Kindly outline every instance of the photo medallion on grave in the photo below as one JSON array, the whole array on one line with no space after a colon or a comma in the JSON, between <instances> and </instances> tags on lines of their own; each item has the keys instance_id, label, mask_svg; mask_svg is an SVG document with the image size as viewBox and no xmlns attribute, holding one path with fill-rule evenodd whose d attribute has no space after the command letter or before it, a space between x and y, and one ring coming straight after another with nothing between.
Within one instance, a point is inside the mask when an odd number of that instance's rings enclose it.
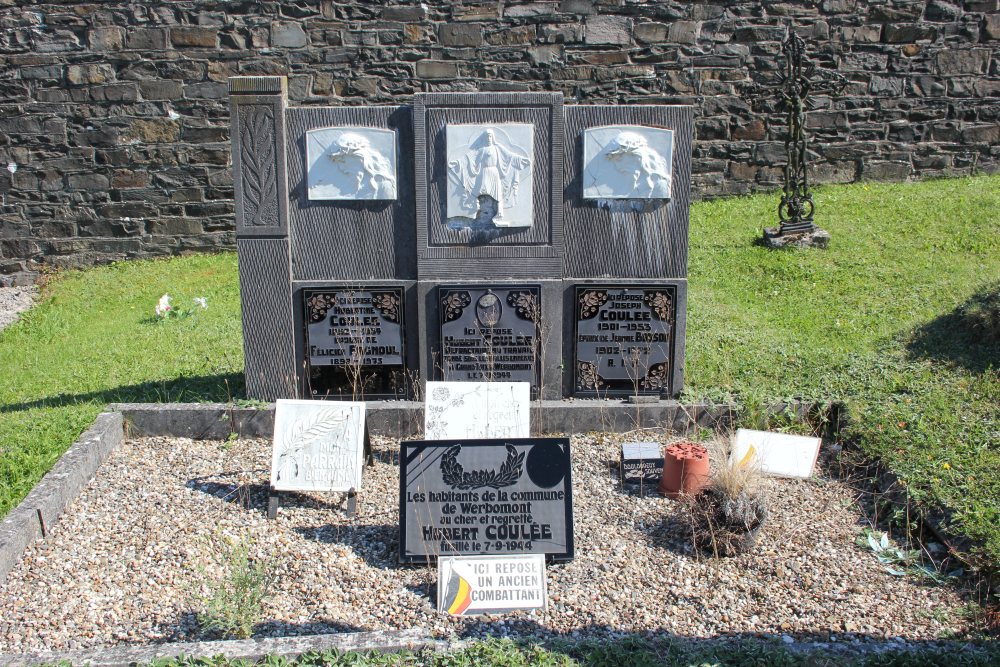
<instances>
[{"instance_id":1,"label":"photo medallion on grave","mask_svg":"<svg viewBox=\"0 0 1000 667\"><path fill-rule=\"evenodd\" d=\"M493 440L403 441L400 452L400 562L428 562L443 555L543 554L557 560L571 560L574 552L571 486L570 445L568 438L514 438Z\"/></svg>"},{"instance_id":2,"label":"photo medallion on grave","mask_svg":"<svg viewBox=\"0 0 1000 667\"><path fill-rule=\"evenodd\" d=\"M677 304L677 287L672 285L607 286L603 285L576 286L574 380L575 395L587 396L659 395L673 393L671 382L674 359L674 332Z\"/></svg>"},{"instance_id":3,"label":"photo medallion on grave","mask_svg":"<svg viewBox=\"0 0 1000 667\"><path fill-rule=\"evenodd\" d=\"M441 353L440 358L443 380L450 381L530 382L533 393L538 391L539 361L538 333L541 309L539 285L513 287L457 286L442 286L438 288L441 335Z\"/></svg>"},{"instance_id":4,"label":"photo medallion on grave","mask_svg":"<svg viewBox=\"0 0 1000 667\"><path fill-rule=\"evenodd\" d=\"M310 396L315 397L398 396L402 390L405 360L403 309L403 289L397 286L355 288L339 287L303 290L304 316L306 323L306 356Z\"/></svg>"}]
</instances>

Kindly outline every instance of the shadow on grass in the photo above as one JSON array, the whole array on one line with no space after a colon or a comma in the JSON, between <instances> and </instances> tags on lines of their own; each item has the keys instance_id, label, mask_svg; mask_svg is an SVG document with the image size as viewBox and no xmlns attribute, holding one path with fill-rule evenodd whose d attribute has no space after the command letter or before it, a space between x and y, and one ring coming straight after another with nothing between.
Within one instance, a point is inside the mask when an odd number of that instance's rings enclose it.
<instances>
[{"instance_id":1,"label":"shadow on grass","mask_svg":"<svg viewBox=\"0 0 1000 667\"><path fill-rule=\"evenodd\" d=\"M934 360L954 364L979 374L990 368L1000 368L1000 283L995 283L980 290L950 313L945 314L917 328L907 346L908 353L913 358Z\"/></svg>"},{"instance_id":2,"label":"shadow on grass","mask_svg":"<svg viewBox=\"0 0 1000 667\"><path fill-rule=\"evenodd\" d=\"M244 375L239 372L214 375L183 377L80 393L63 393L34 400L0 405L0 413L13 413L39 408L48 408L93 403L104 405L111 403L173 403L196 402L227 402L245 397Z\"/></svg>"}]
</instances>

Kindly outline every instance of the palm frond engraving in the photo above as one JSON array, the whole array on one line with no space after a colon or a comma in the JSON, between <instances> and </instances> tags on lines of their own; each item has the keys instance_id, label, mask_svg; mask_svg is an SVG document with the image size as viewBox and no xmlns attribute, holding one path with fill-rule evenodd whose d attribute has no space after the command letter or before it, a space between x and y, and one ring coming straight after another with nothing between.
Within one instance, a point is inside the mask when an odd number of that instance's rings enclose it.
<instances>
[{"instance_id":1,"label":"palm frond engraving","mask_svg":"<svg viewBox=\"0 0 1000 667\"><path fill-rule=\"evenodd\" d=\"M303 420L297 423L283 442L283 448L277 459L277 480L281 480L286 463L291 463L293 467L293 478L299 477L300 471L299 458L307 447L315 443L325 440L336 441L342 448L345 440L346 430L349 420L349 413L335 409L328 409L320 412L308 419Z\"/></svg>"},{"instance_id":2,"label":"palm frond engraving","mask_svg":"<svg viewBox=\"0 0 1000 667\"><path fill-rule=\"evenodd\" d=\"M449 448L442 457L440 466L443 482L453 488L468 490L486 487L497 489L515 484L523 472L524 453L518 454L516 448L509 444L505 445L507 453L507 458L498 470L480 470L465 472L464 467L458 462L457 457L463 447L459 444Z\"/></svg>"},{"instance_id":3,"label":"palm frond engraving","mask_svg":"<svg viewBox=\"0 0 1000 667\"><path fill-rule=\"evenodd\" d=\"M248 227L273 226L278 224L277 215L277 187L274 115L271 107L264 105L254 105L240 114L242 125L240 155L242 168L244 213L244 225Z\"/></svg>"}]
</instances>

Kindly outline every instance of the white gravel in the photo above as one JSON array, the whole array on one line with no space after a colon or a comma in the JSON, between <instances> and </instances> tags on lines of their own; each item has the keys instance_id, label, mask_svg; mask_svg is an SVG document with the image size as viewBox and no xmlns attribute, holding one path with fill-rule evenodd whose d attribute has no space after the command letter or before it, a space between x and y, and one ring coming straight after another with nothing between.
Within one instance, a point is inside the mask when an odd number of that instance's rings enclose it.
<instances>
[{"instance_id":1,"label":"white gravel","mask_svg":"<svg viewBox=\"0 0 1000 667\"><path fill-rule=\"evenodd\" d=\"M549 611L476 619L453 619L435 613L435 569L397 565L398 442L374 438L376 462L366 473L356 518L346 518L340 494L303 494L281 509L276 523L265 518L270 444L266 441L211 442L161 438L127 440L109 459L46 540L34 544L0 589L0 652L68 649L195 638L195 592L212 568L212 551L223 536L252 540L253 554L273 558L281 577L274 593L266 602L266 621L257 626L256 636L420 627L442 636L518 635L582 637L651 632L697 637L751 633L838 641L859 636L916 640L963 634L962 597L954 590L887 574L872 554L854 544L864 524L847 485L822 477L807 481L767 480L770 516L754 553L726 560L703 559L689 551L681 502L621 491L616 479L620 435L594 434L572 437L576 559L570 563L548 566ZM626 438L667 440L656 432Z\"/></svg>"},{"instance_id":2,"label":"white gravel","mask_svg":"<svg viewBox=\"0 0 1000 667\"><path fill-rule=\"evenodd\" d=\"M37 294L37 287L0 287L0 331L16 321L20 313L31 307Z\"/></svg>"}]
</instances>

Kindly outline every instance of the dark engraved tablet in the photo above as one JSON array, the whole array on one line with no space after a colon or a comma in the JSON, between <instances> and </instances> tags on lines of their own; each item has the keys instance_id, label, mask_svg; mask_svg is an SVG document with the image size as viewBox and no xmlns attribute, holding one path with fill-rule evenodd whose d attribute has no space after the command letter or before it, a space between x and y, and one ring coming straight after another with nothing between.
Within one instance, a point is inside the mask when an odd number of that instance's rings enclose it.
<instances>
[{"instance_id":1,"label":"dark engraved tablet","mask_svg":"<svg viewBox=\"0 0 1000 667\"><path fill-rule=\"evenodd\" d=\"M648 394L672 394L671 375L674 362L674 327L676 320L676 286L668 285L609 286L603 285L588 285L576 287L576 319L574 374L574 394L584 396L594 396Z\"/></svg>"},{"instance_id":2,"label":"dark engraved tablet","mask_svg":"<svg viewBox=\"0 0 1000 667\"><path fill-rule=\"evenodd\" d=\"M400 454L400 562L427 562L441 555L488 555L538 553L560 560L572 559L574 550L571 487L570 444L568 438L530 438L524 439L415 441L402 442Z\"/></svg>"},{"instance_id":3,"label":"dark engraved tablet","mask_svg":"<svg viewBox=\"0 0 1000 667\"><path fill-rule=\"evenodd\" d=\"M538 326L540 319L540 288L536 285L511 287L507 286L444 286L437 288L441 329L441 361L443 380L448 381L497 381L507 382L526 381L531 383L533 391L538 387Z\"/></svg>"},{"instance_id":4,"label":"dark engraved tablet","mask_svg":"<svg viewBox=\"0 0 1000 667\"><path fill-rule=\"evenodd\" d=\"M391 395L392 373L401 373L405 361L403 329L403 287L338 287L303 290L304 307L303 312L306 329L306 360L309 368L310 392L315 397L348 393L353 386L355 398L361 388L365 395Z\"/></svg>"}]
</instances>

